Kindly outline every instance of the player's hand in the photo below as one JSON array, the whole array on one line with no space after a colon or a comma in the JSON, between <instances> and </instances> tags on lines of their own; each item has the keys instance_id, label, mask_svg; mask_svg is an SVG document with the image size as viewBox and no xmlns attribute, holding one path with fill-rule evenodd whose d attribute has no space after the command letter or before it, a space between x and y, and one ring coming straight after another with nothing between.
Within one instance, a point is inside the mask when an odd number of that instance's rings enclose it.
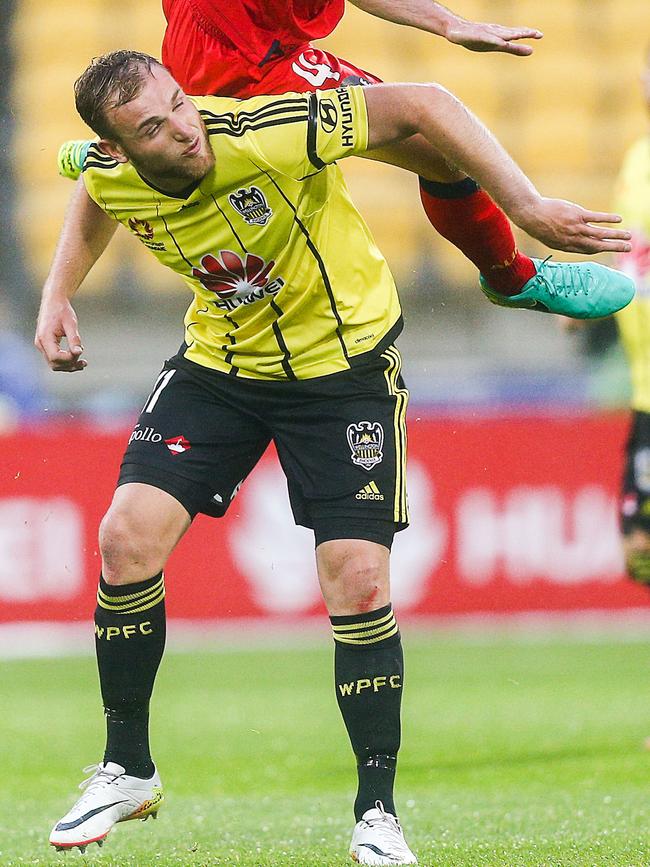
<instances>
[{"instance_id":1,"label":"player's hand","mask_svg":"<svg viewBox=\"0 0 650 867\"><path fill-rule=\"evenodd\" d=\"M445 34L445 38L452 43L460 45L472 51L483 52L501 52L519 56L527 56L533 53L533 47L518 41L524 39L543 39L543 33L537 29L508 27L497 24L484 23L465 21L460 19L449 26Z\"/></svg>"},{"instance_id":2,"label":"player's hand","mask_svg":"<svg viewBox=\"0 0 650 867\"><path fill-rule=\"evenodd\" d=\"M73 372L82 370L87 366L87 362L81 358L83 348L78 329L77 318L72 306L67 298L43 300L38 318L34 344L43 354L48 364L53 371ZM61 346L64 339L67 345Z\"/></svg>"},{"instance_id":3,"label":"player's hand","mask_svg":"<svg viewBox=\"0 0 650 867\"><path fill-rule=\"evenodd\" d=\"M569 201L540 197L534 206L528 209L526 214L513 217L515 223L531 236L551 248L571 253L594 254L602 252L618 252L625 253L631 251L630 232L612 227L622 221L619 215L611 213L591 211ZM603 226L594 224L613 224Z\"/></svg>"}]
</instances>

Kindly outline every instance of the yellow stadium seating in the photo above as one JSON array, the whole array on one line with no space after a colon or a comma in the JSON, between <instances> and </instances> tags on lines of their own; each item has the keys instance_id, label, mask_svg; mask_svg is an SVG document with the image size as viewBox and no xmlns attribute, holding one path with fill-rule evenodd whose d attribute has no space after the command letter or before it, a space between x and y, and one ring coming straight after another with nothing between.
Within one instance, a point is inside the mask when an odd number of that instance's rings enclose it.
<instances>
[{"instance_id":1,"label":"yellow stadium seating","mask_svg":"<svg viewBox=\"0 0 650 867\"><path fill-rule=\"evenodd\" d=\"M451 5L468 18L540 27L545 35L529 59L473 53L428 34L393 25L371 17L350 6L337 32L321 44L388 80L439 81L459 95L496 133L545 193L579 199L589 206L608 208L612 184L625 147L645 129L646 120L638 80L650 28L649 0L499 0L459 0ZM14 100L16 111L15 161L19 183L20 221L36 277L42 279L48 267L71 185L56 175L55 158L61 140L86 136L87 131L74 112L72 84L92 55L125 45L158 54L163 27L160 0L87 0L82 4L72 0L19 0L13 36L17 67ZM402 283L409 285L418 262L431 256L452 284L472 279L472 271L459 254L435 237L419 208L416 181L410 182L402 172L358 160L348 160L343 167L354 196ZM158 289L178 286L175 277L163 275L151 257L125 236L113 248L89 285L99 292L126 249L142 285Z\"/></svg>"}]
</instances>

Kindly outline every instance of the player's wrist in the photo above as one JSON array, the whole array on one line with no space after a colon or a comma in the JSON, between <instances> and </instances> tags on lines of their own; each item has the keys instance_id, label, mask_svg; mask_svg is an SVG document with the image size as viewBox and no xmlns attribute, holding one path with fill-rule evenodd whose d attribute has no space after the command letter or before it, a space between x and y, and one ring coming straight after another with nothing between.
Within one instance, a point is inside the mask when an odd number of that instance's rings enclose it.
<instances>
[{"instance_id":1,"label":"player's wrist","mask_svg":"<svg viewBox=\"0 0 650 867\"><path fill-rule=\"evenodd\" d=\"M543 202L543 198L534 188L520 192L509 201L500 202L501 206L510 219L520 228L526 231L538 225L540 218Z\"/></svg>"},{"instance_id":2,"label":"player's wrist","mask_svg":"<svg viewBox=\"0 0 650 867\"><path fill-rule=\"evenodd\" d=\"M454 42L460 30L468 24L467 21L449 10L442 8L434 9L434 13L428 21L428 29L433 33L442 37L448 41Z\"/></svg>"},{"instance_id":3,"label":"player's wrist","mask_svg":"<svg viewBox=\"0 0 650 867\"><path fill-rule=\"evenodd\" d=\"M45 283L41 297L41 306L45 305L54 307L57 306L62 307L70 305L74 292L69 290L63 285L55 283Z\"/></svg>"}]
</instances>

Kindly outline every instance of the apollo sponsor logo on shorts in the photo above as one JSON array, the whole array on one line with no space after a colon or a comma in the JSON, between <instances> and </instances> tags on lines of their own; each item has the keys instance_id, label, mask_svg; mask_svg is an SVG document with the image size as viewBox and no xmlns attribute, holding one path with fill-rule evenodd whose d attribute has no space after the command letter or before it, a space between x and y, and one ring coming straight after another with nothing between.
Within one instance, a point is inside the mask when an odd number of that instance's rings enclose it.
<instances>
[{"instance_id":1,"label":"apollo sponsor logo on shorts","mask_svg":"<svg viewBox=\"0 0 650 867\"><path fill-rule=\"evenodd\" d=\"M160 443L163 439L162 435L153 428L149 426L142 428L139 422L135 427L130 436L128 442L129 446L133 441L138 441L152 443Z\"/></svg>"},{"instance_id":2,"label":"apollo sponsor logo on shorts","mask_svg":"<svg viewBox=\"0 0 650 867\"><path fill-rule=\"evenodd\" d=\"M369 471L383 460L383 453L384 431L382 425L378 422L362 421L357 423L350 424L347 429L347 439L351 452L352 463Z\"/></svg>"},{"instance_id":3,"label":"apollo sponsor logo on shorts","mask_svg":"<svg viewBox=\"0 0 650 867\"><path fill-rule=\"evenodd\" d=\"M191 443L182 435L177 436L165 440L165 444L173 456L183 454L191 449Z\"/></svg>"}]
</instances>

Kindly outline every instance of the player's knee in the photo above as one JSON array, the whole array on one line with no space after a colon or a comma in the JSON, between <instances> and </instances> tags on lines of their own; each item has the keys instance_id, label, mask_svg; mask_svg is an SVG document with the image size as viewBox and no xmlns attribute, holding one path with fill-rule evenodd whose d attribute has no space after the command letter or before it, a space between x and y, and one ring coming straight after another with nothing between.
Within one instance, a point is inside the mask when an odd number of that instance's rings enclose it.
<instances>
[{"instance_id":1,"label":"player's knee","mask_svg":"<svg viewBox=\"0 0 650 867\"><path fill-rule=\"evenodd\" d=\"M112 506L104 517L100 525L99 538L100 551L102 558L104 579L109 583L122 583L127 576L132 580L144 580L160 571L166 558L160 548L160 541L145 525L141 518L131 510Z\"/></svg>"},{"instance_id":2,"label":"player's knee","mask_svg":"<svg viewBox=\"0 0 650 867\"><path fill-rule=\"evenodd\" d=\"M347 613L360 613L374 610L386 604L389 600L388 563L388 550L374 543L341 541L323 543L319 548L319 576L324 596L329 609L340 611L344 608Z\"/></svg>"},{"instance_id":3,"label":"player's knee","mask_svg":"<svg viewBox=\"0 0 650 867\"><path fill-rule=\"evenodd\" d=\"M626 570L630 578L641 584L650 585L650 533L639 528L635 528L624 537L624 550Z\"/></svg>"}]
</instances>

